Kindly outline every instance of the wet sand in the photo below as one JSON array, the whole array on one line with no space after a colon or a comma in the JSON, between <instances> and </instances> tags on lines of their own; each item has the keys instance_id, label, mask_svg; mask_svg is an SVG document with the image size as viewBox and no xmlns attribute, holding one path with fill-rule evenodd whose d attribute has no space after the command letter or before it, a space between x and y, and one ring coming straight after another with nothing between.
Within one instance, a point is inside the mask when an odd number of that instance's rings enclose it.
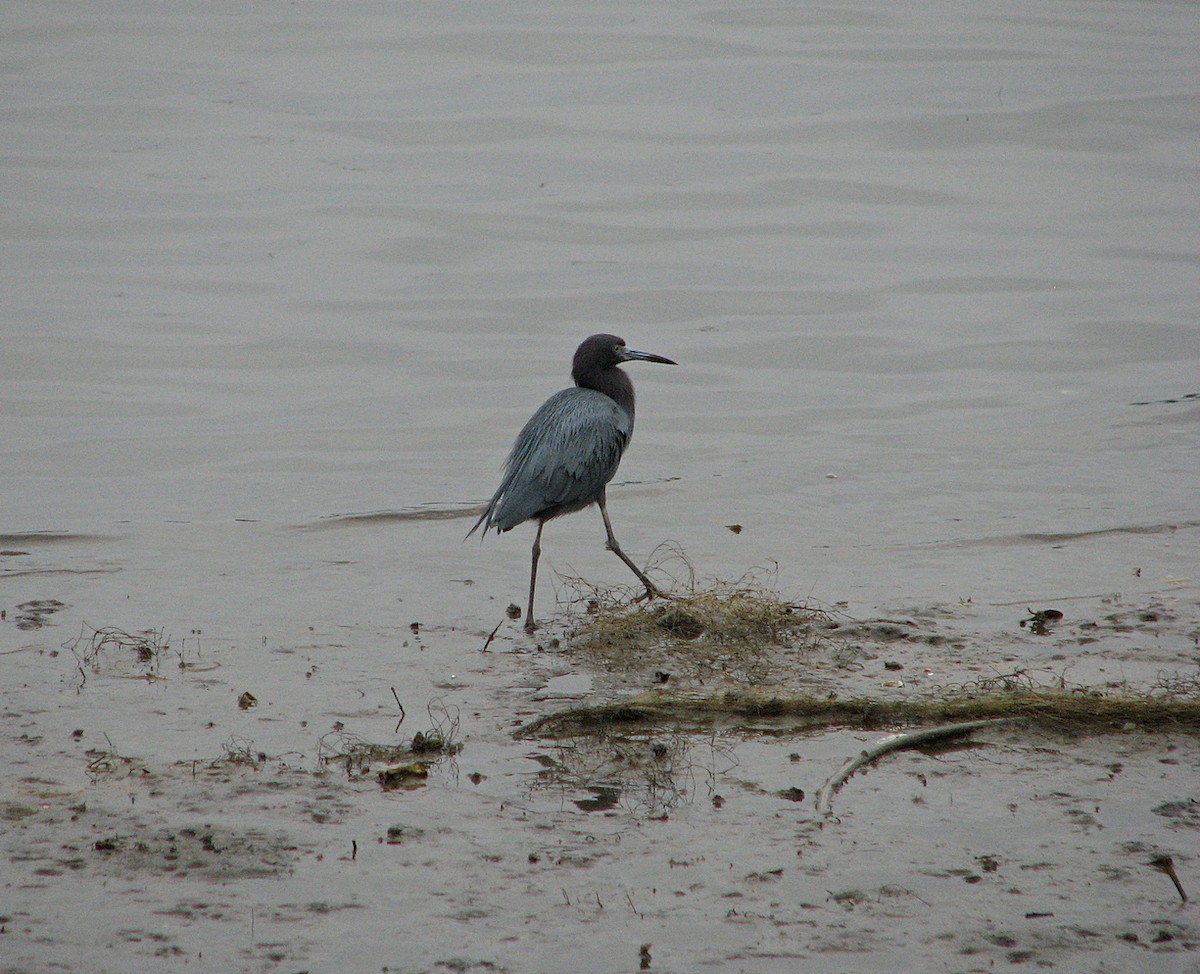
<instances>
[{"instance_id":1,"label":"wet sand","mask_svg":"<svg viewBox=\"0 0 1200 974\"><path fill-rule=\"evenodd\" d=\"M0 439L1 968L7 971L982 971L1022 965L1065 971L1200 971L1200 921L1151 859L1168 854L1193 900L1200 888L1195 735L1125 726L1085 733L1022 725L986 731L957 748L896 753L849 781L826 818L812 804L821 781L890 728L811 730L772 720L558 739L516 733L536 717L652 691L664 666L681 694L725 685L884 698L926 694L1017 673L1106 692L1195 685L1200 648L1196 450L1200 366L1195 58L1200 31L1190 5L957 7L380 7L353 3L265 8L18 4L6 14L5 61ZM639 391L638 432L608 497L617 533L630 556L680 583L680 550L702 581L766 577L786 597L827 609L852 635L721 677L685 657L626 667L570 647L575 576L604 587L629 582L591 511L546 528L538 638L527 638L505 608L523 603L531 530L461 544L518 428L565 381L574 345L601 329L681 362L675 370L629 367ZM393 746L441 729L460 745L408 788L382 789L372 767L337 760L360 742ZM1047 607L1065 616L1042 635L1019 623ZM111 627L136 638L89 653L93 632Z\"/></svg>"}]
</instances>

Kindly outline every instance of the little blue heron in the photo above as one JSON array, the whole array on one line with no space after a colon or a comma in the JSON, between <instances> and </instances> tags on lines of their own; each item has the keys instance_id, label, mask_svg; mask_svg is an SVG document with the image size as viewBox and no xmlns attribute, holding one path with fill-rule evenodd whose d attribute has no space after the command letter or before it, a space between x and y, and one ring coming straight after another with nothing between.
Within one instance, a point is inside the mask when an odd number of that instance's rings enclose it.
<instances>
[{"instance_id":1,"label":"little blue heron","mask_svg":"<svg viewBox=\"0 0 1200 974\"><path fill-rule=\"evenodd\" d=\"M571 374L576 387L565 389L548 398L518 434L506 463L502 482L467 537L483 525L485 530L507 531L530 519L538 521L533 543L529 598L525 629L535 629L533 610L542 529L548 520L598 504L607 534L607 546L632 570L645 587L647 598L659 594L655 586L621 549L613 532L606 506L606 486L614 476L634 428L635 396L632 381L618 366L623 362L640 361L677 365L668 358L627 348L623 339L609 334L596 334L583 341L574 354Z\"/></svg>"}]
</instances>

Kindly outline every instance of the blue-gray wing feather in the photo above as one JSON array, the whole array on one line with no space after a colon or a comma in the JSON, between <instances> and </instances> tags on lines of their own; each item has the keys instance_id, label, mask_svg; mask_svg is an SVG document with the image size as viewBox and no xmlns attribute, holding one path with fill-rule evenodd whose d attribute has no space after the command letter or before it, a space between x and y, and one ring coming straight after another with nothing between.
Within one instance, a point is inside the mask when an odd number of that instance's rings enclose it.
<instances>
[{"instance_id":1,"label":"blue-gray wing feather","mask_svg":"<svg viewBox=\"0 0 1200 974\"><path fill-rule=\"evenodd\" d=\"M502 482L470 534L480 527L505 531L533 517L548 519L581 509L595 502L618 468L620 460L632 434L632 418L611 397L590 389L568 388L548 398L519 433L507 461Z\"/></svg>"}]
</instances>

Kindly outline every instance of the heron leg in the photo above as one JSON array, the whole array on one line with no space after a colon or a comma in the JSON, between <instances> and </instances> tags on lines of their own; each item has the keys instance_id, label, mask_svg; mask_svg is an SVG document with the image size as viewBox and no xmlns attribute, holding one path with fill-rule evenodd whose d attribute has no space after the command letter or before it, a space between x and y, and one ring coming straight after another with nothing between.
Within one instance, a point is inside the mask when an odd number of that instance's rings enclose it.
<instances>
[{"instance_id":1,"label":"heron leg","mask_svg":"<svg viewBox=\"0 0 1200 974\"><path fill-rule=\"evenodd\" d=\"M646 591L645 597L651 599L661 594L657 588L649 579L621 549L614 534L607 510L605 493L601 492L597 502L603 519L607 534L607 548L617 555L636 575L645 587Z\"/></svg>"},{"instance_id":2,"label":"heron leg","mask_svg":"<svg viewBox=\"0 0 1200 974\"><path fill-rule=\"evenodd\" d=\"M544 524L544 520L539 520L532 548L532 562L528 606L524 628L531 633L536 627L534 619L534 598L536 586L538 561L540 556L540 538Z\"/></svg>"}]
</instances>

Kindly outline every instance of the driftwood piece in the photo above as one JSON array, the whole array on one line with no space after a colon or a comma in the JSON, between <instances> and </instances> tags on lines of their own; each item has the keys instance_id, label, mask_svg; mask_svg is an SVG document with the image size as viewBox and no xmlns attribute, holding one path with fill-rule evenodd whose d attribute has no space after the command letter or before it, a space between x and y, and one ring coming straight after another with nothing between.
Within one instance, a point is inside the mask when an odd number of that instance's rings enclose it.
<instances>
[{"instance_id":1,"label":"driftwood piece","mask_svg":"<svg viewBox=\"0 0 1200 974\"><path fill-rule=\"evenodd\" d=\"M833 795L856 771L892 751L917 747L933 742L964 736L980 729L1009 722L1009 718L991 718L938 726L910 732L890 735L873 747L865 750L848 761L822 784L816 795L816 809L820 814L831 815L831 804Z\"/></svg>"}]
</instances>

